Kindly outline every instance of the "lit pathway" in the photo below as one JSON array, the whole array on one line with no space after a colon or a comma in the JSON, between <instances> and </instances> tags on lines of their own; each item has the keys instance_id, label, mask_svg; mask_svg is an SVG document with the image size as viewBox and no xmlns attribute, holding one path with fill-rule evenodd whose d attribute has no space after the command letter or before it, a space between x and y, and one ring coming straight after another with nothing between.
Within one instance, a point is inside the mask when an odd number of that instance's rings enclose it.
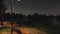
<instances>
[{"instance_id":1,"label":"lit pathway","mask_svg":"<svg viewBox=\"0 0 60 34\"><path fill-rule=\"evenodd\" d=\"M18 28L20 27L13 27L13 28L21 30L22 34L47 34L47 32L40 31L34 28L22 27Z\"/></svg>"},{"instance_id":2,"label":"lit pathway","mask_svg":"<svg viewBox=\"0 0 60 34\"><path fill-rule=\"evenodd\" d=\"M38 30L34 28L22 27L17 27L15 24L11 25L10 22L5 21L3 24L3 27L11 27L13 31L13 34L18 34L16 33L20 34L18 33L22 32L22 34L47 34L47 32L41 31Z\"/></svg>"}]
</instances>

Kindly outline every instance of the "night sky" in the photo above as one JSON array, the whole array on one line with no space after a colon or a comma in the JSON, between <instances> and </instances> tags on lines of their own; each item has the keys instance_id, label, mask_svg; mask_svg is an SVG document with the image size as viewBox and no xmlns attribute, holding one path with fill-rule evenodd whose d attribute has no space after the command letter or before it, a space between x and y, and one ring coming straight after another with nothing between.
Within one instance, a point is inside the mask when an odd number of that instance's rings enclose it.
<instances>
[{"instance_id":1,"label":"night sky","mask_svg":"<svg viewBox=\"0 0 60 34\"><path fill-rule=\"evenodd\" d=\"M35 13L42 14L46 14L47 15L51 14L52 15L56 15L60 14L60 0L21 0L19 3L18 0L13 0L13 12L18 13L24 14L27 15L31 14L31 15ZM4 0L4 3L7 8L6 12L10 12L11 10L11 0Z\"/></svg>"}]
</instances>

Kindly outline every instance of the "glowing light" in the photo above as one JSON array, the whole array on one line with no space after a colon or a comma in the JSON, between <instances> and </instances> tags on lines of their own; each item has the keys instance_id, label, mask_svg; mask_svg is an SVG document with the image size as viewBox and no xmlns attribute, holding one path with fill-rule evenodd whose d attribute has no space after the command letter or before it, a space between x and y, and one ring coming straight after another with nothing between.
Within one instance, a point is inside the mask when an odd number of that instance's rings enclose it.
<instances>
[{"instance_id":1,"label":"glowing light","mask_svg":"<svg viewBox=\"0 0 60 34\"><path fill-rule=\"evenodd\" d=\"M22 0L17 0L20 1Z\"/></svg>"}]
</instances>

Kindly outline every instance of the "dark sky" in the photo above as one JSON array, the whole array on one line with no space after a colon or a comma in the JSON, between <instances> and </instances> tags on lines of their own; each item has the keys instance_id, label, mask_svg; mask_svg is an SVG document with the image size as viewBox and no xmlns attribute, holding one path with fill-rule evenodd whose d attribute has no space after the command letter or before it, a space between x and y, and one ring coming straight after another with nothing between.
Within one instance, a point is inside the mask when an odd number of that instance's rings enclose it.
<instances>
[{"instance_id":1,"label":"dark sky","mask_svg":"<svg viewBox=\"0 0 60 34\"><path fill-rule=\"evenodd\" d=\"M13 0L13 12L18 13L25 14L26 15L31 14L31 15L35 13L42 14L46 14L47 15L51 14L56 15L60 14L60 0L21 0L19 3L18 0ZM6 4L7 10L5 11L10 12L11 6L11 0L4 0L5 6Z\"/></svg>"}]
</instances>

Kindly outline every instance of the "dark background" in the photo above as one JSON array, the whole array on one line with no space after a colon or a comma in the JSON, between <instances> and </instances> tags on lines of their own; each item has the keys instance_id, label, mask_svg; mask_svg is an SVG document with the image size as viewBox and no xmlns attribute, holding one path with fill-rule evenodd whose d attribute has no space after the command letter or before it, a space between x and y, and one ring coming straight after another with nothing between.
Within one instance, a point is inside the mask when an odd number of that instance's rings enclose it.
<instances>
[{"instance_id":1,"label":"dark background","mask_svg":"<svg viewBox=\"0 0 60 34\"><path fill-rule=\"evenodd\" d=\"M18 13L19 13L27 15L31 14L31 15L35 13L42 14L50 15L49 14L55 15L59 15L60 13L60 0L21 0L19 3L18 0L13 0L13 12ZM4 2L7 8L6 12L10 12L11 2L11 0L4 0Z\"/></svg>"}]
</instances>

